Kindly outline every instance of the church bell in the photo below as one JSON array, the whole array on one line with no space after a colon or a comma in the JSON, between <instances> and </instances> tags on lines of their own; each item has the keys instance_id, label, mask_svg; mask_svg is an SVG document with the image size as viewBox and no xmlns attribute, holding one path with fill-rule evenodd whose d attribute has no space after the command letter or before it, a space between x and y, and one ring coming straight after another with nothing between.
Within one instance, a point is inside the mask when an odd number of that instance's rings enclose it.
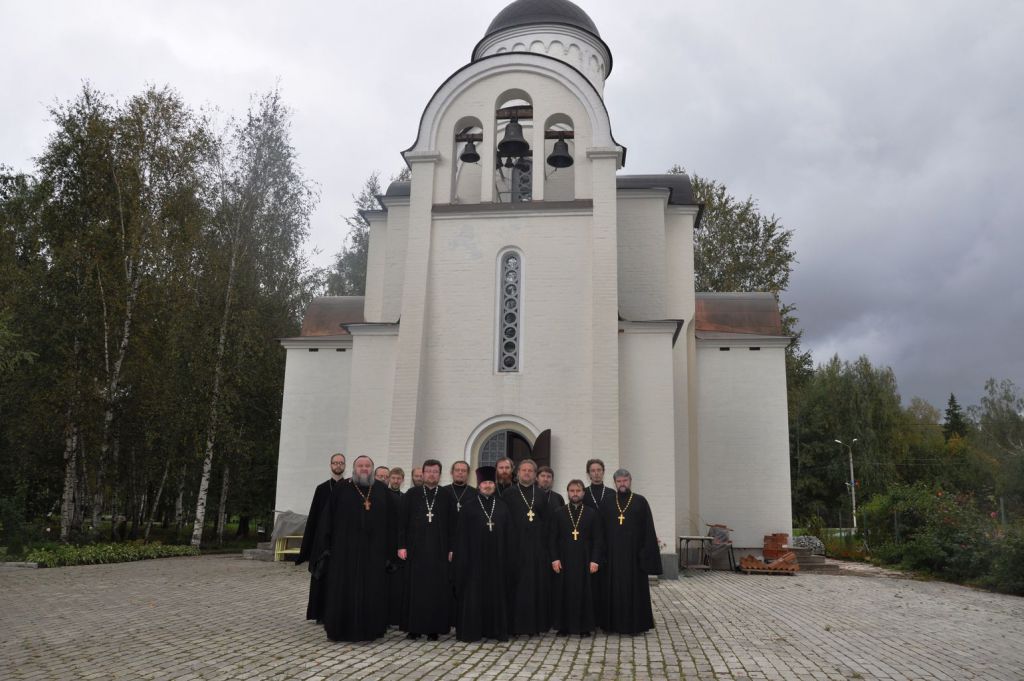
<instances>
[{"instance_id":1,"label":"church bell","mask_svg":"<svg viewBox=\"0 0 1024 681\"><path fill-rule=\"evenodd\" d=\"M477 163L480 159L480 155L476 150L474 141L470 140L466 144L462 152L459 157L460 161L467 163Z\"/></svg>"},{"instance_id":2,"label":"church bell","mask_svg":"<svg viewBox=\"0 0 1024 681\"><path fill-rule=\"evenodd\" d=\"M524 156L529 149L529 145L523 135L522 127L519 123L517 117L512 117L505 129L504 137L499 143L497 149L500 157L517 158Z\"/></svg>"},{"instance_id":3,"label":"church bell","mask_svg":"<svg viewBox=\"0 0 1024 681\"><path fill-rule=\"evenodd\" d=\"M555 168L566 168L572 166L574 162L573 157L569 154L568 143L563 139L558 139L553 146L553 150L547 159L547 163Z\"/></svg>"}]
</instances>

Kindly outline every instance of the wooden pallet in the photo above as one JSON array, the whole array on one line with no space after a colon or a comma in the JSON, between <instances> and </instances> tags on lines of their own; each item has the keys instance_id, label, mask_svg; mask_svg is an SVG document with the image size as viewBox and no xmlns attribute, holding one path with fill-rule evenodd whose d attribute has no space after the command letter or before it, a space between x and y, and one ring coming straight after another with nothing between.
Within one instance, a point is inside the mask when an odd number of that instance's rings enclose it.
<instances>
[{"instance_id":1,"label":"wooden pallet","mask_svg":"<svg viewBox=\"0 0 1024 681\"><path fill-rule=\"evenodd\" d=\"M787 552L781 556L776 560L769 564L757 559L752 555L747 555L740 560L738 570L747 574L784 574L788 575L797 574L800 569L795 553Z\"/></svg>"},{"instance_id":2,"label":"wooden pallet","mask_svg":"<svg viewBox=\"0 0 1024 681\"><path fill-rule=\"evenodd\" d=\"M743 573L748 574L788 575L792 576L798 574L798 572L790 570L774 570L770 568L764 569L749 569L739 568L738 570Z\"/></svg>"}]
</instances>

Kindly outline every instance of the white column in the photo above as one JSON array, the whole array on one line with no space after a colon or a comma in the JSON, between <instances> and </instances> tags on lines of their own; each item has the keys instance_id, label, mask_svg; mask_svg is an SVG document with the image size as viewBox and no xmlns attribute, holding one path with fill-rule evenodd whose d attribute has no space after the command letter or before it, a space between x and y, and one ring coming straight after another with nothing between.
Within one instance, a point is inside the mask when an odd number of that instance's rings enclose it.
<instances>
[{"instance_id":1,"label":"white column","mask_svg":"<svg viewBox=\"0 0 1024 681\"><path fill-rule=\"evenodd\" d=\"M425 317L432 221L433 189L435 166L442 156L436 151L408 152L405 157L412 170L407 248L395 373L388 458L390 466L401 466L411 471L416 442Z\"/></svg>"},{"instance_id":2,"label":"white column","mask_svg":"<svg viewBox=\"0 0 1024 681\"><path fill-rule=\"evenodd\" d=\"M595 457L603 459L611 471L619 465L618 308L617 222L617 194L615 173L621 158L621 149L617 147L587 149L587 157L591 163L593 187L593 213L591 230L590 327L591 364L592 376L591 449Z\"/></svg>"}]
</instances>

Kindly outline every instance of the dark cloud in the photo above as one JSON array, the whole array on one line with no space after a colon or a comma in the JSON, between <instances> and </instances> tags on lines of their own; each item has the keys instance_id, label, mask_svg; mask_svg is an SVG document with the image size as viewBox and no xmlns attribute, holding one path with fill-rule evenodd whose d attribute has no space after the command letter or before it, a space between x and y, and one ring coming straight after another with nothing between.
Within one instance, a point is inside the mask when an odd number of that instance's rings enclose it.
<instances>
[{"instance_id":1,"label":"dark cloud","mask_svg":"<svg viewBox=\"0 0 1024 681\"><path fill-rule=\"evenodd\" d=\"M605 95L617 138L629 147L629 172L661 172L675 163L726 183L736 195L752 195L794 230L799 263L786 298L799 306L806 342L819 362L836 353L849 360L861 354L895 369L905 399L917 394L940 406L952 390L967 404L976 401L986 377L1010 378L1024 386L1024 359L1017 336L1024 327L1024 288L1017 282L1024 249L1024 127L1024 64L1017 44L1024 33L1024 4L1013 2L960 3L920 0L897 3L829 2L601 2L583 3L616 55ZM465 61L489 22L505 3L457 1L436 3L251 3L229 6L195 2L170 5L5 3L0 13L7 59L0 75L0 162L27 169L49 130L44 109L55 99L71 98L84 79L121 98L150 83L172 83L191 102L220 108L219 116L244 110L250 94L281 83L295 116L295 142L308 175L319 182L323 198L313 226L314 261L325 265L341 243L351 195L373 168L389 175L401 167L399 151L412 142L422 108L435 88Z\"/></svg>"}]
</instances>

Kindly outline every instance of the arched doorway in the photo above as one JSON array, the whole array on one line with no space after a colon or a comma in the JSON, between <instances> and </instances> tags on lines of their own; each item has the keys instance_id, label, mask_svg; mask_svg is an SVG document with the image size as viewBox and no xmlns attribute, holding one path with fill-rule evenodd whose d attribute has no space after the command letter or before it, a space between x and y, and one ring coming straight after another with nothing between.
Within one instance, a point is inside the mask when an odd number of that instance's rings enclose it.
<instances>
[{"instance_id":1,"label":"arched doorway","mask_svg":"<svg viewBox=\"0 0 1024 681\"><path fill-rule=\"evenodd\" d=\"M512 416L498 416L481 423L473 432L467 440L465 460L474 468L486 465L493 465L498 459L507 456L518 462L526 458L533 458L540 465L550 465L550 430L541 431L524 419Z\"/></svg>"},{"instance_id":2,"label":"arched doorway","mask_svg":"<svg viewBox=\"0 0 1024 681\"><path fill-rule=\"evenodd\" d=\"M517 463L526 458L531 458L532 445L524 436L514 430L499 430L482 443L479 452L479 466L494 466L499 459L506 457L512 458Z\"/></svg>"}]
</instances>

